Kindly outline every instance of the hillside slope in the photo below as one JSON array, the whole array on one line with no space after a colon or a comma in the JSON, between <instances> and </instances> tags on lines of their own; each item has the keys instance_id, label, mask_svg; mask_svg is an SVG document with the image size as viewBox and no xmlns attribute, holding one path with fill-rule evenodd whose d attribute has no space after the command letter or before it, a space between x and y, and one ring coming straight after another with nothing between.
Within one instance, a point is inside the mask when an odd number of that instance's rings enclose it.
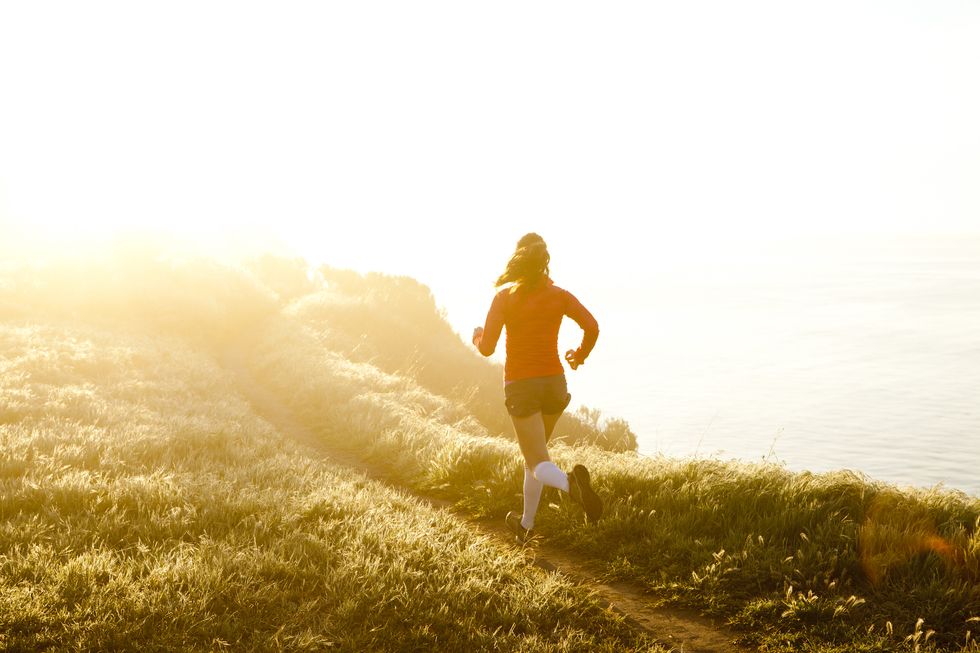
<instances>
[{"instance_id":1,"label":"hillside slope","mask_svg":"<svg viewBox=\"0 0 980 653\"><path fill-rule=\"evenodd\" d=\"M657 649L579 589L526 564L520 554L475 534L458 521L390 487L334 465L289 440L256 416L212 357L178 339L80 325L0 323L0 649L12 651L197 650L420 650L605 651Z\"/></svg>"},{"instance_id":2,"label":"hillside slope","mask_svg":"<svg viewBox=\"0 0 980 653\"><path fill-rule=\"evenodd\" d=\"M847 472L825 474L791 473L776 465L640 457L630 452L608 452L592 446L552 446L553 460L566 469L578 461L587 464L608 506L600 524L583 528L581 511L568 502L546 499L535 528L542 537L600 561L610 577L643 582L658 602L689 606L726 619L744 631L744 641L765 650L816 651L976 650L973 633L980 611L980 501L955 492L902 491ZM330 339L286 313L258 325L248 338L252 374L326 443L389 469L402 484L451 500L474 515L499 517L520 506L521 468L517 444L489 436L460 407L419 387L411 379L382 372L370 364L352 362L325 344Z\"/></svg>"},{"instance_id":3,"label":"hillside slope","mask_svg":"<svg viewBox=\"0 0 980 653\"><path fill-rule=\"evenodd\" d=\"M777 466L650 458L567 441L552 448L558 464L588 463L608 506L604 519L595 527L583 527L580 513L566 502L545 501L537 527L539 535L602 564L610 578L629 579L647 586L653 601L688 606L728 620L743 633L744 641L767 651L979 650L974 635L980 615L980 500L949 491L905 491L849 473L791 473ZM349 282L312 281L303 262L267 261L247 272L211 263L142 261L7 275L0 284L0 319L28 333L38 324L85 323L109 333L131 333L152 347L171 342L216 362L232 341L243 348L251 374L324 443L391 470L394 481L450 500L470 514L497 517L520 506L520 458L515 442L494 432L467 402L436 390L436 382L396 357L405 347L392 346L391 327L372 317L407 287L405 305L419 307L422 323L433 315L428 293L412 282L381 277L381 295L360 287L371 280L351 274ZM86 384L121 369L164 370L174 378L158 386L134 376L113 391L164 403L152 410L129 404L118 429L147 430L139 419L203 419L178 384L190 382L199 363L173 353L149 358L134 353L116 363L84 362L67 376L12 368L4 358L4 450L20 451L1 466L18 478L32 472L46 441L72 452L71 425L62 423L35 444L32 422L13 437L9 425L77 409L99 424L112 422L86 396ZM235 454L240 440L224 440L225 419L198 428L196 437L159 445L152 453L168 461L175 451L206 459L196 443L216 441L222 456ZM37 348L41 360L57 360L74 336L26 336L25 351ZM450 378L458 356L474 356L452 333L443 362L430 365ZM439 340L410 335L410 329L397 332L407 341L418 338L417 357L440 351ZM57 456L41 477L18 482L37 487L66 464ZM202 380L202 398L229 393L226 383ZM108 456L76 453L97 471ZM29 520L42 503L5 513ZM114 535L118 524L87 524L92 539L104 528ZM137 439L116 448L131 455L148 445ZM261 482L276 482L272 471Z\"/></svg>"}]
</instances>

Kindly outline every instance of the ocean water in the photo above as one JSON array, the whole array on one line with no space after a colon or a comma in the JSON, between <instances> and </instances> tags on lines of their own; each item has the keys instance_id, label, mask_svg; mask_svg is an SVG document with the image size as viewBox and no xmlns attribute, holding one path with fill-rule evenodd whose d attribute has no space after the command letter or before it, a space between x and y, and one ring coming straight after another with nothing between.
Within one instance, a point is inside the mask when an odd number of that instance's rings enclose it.
<instances>
[{"instance_id":1,"label":"ocean water","mask_svg":"<svg viewBox=\"0 0 980 653\"><path fill-rule=\"evenodd\" d=\"M847 468L885 482L922 487L943 486L980 496L980 238L903 243L900 247L856 248L780 256L769 260L659 269L647 275L632 273L628 284L583 289L603 329L595 353L581 372L567 372L574 401L626 419L638 436L641 454L780 462L795 470L827 471ZM561 335L562 348L576 345L582 332L567 320Z\"/></svg>"}]
</instances>

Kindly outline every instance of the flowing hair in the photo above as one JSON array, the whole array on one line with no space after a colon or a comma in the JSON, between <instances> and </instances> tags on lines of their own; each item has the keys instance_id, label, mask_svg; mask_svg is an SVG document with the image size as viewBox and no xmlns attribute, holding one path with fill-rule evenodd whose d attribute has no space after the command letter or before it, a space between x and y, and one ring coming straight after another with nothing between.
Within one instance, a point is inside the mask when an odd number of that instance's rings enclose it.
<instances>
[{"instance_id":1,"label":"flowing hair","mask_svg":"<svg viewBox=\"0 0 980 653\"><path fill-rule=\"evenodd\" d=\"M536 233L531 232L523 236L518 242L514 253L508 262L504 273L500 275L495 284L495 288L509 283L514 283L513 291L526 286L534 286L549 274L550 255L542 237Z\"/></svg>"}]
</instances>

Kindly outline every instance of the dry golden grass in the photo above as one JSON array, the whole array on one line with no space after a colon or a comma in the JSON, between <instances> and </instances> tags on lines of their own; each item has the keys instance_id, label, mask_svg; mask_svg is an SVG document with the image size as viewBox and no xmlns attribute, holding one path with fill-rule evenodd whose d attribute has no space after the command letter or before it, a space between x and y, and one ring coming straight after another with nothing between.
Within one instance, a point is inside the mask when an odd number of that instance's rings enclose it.
<instances>
[{"instance_id":1,"label":"dry golden grass","mask_svg":"<svg viewBox=\"0 0 980 653\"><path fill-rule=\"evenodd\" d=\"M474 515L501 515L520 506L521 467L515 442L496 433L458 390L438 391L426 373L452 378L457 354L438 359L428 372L383 359L401 332L364 323L396 293L389 282L377 303L348 321L314 307L350 299L332 299L295 264L264 263L249 274L211 264L150 263L130 277L108 264L93 279L117 278L108 294L92 281L65 281L67 272L10 277L0 287L2 397L0 431L2 623L26 649L44 638L109 646L117 635L165 647L154 633L189 633L189 648L217 648L202 632L237 633L240 648L316 648L338 633L330 618L346 615L351 643L386 646L388 628L403 646L424 648L441 639L447 588L468 582L452 569L457 563L475 575L476 588L447 609L464 620L458 644L484 649L505 631L481 626L527 619L529 631L507 634L504 649L626 647L623 627L565 586L558 595L529 595L541 577L469 533L393 490L334 469L284 440L251 413L213 363L235 339L254 377L327 444L389 468L403 484L451 499ZM692 606L727 619L751 642L769 651L976 651L980 594L980 500L950 491L904 491L846 472L823 474L791 473L778 466L640 457L587 445L555 445L558 464L587 463L608 503L607 514L596 527L582 528L581 514L566 502L544 505L536 527L545 538L600 561L611 575L645 583L658 601ZM362 604L316 580L328 571L353 587L378 573L390 548L394 567L415 572L381 578ZM502 578L519 585L501 607L474 615L452 612L497 594ZM482 552L479 563L437 562L439 550L462 556L463 544ZM355 629L378 604L391 607L380 630ZM435 309L409 282L406 302L421 314ZM349 547L335 560L326 549L346 529L353 529ZM549 621L535 602L566 607L560 620ZM433 589L415 571L453 581ZM419 604L410 621L394 596ZM159 289L163 303L139 295L143 288ZM59 320L84 321L101 327L57 326ZM310 505L324 506L313 521L304 519ZM375 353L357 356L355 340ZM350 558L350 577L335 569ZM324 486L340 488L323 503ZM415 549L431 536L435 549ZM380 496L381 512L364 497Z\"/></svg>"},{"instance_id":2,"label":"dry golden grass","mask_svg":"<svg viewBox=\"0 0 980 653\"><path fill-rule=\"evenodd\" d=\"M597 526L583 529L581 513L567 502L554 503L539 516L537 530L550 539L603 561L611 576L643 581L663 601L687 605L727 618L745 632L746 642L789 650L838 651L925 650L977 650L975 617L980 613L980 501L952 491L901 491L849 472L824 474L792 473L774 464L753 465L709 460L652 459L585 446L553 446L553 459L566 468L579 461L588 465L607 504L607 513ZM489 435L448 400L429 394L408 378L384 373L369 364L352 362L328 348L317 327L295 316L268 319L249 346L254 375L276 392L301 420L329 443L396 470L405 484L454 500L477 516L499 516L520 506L521 468L517 445ZM869 564L881 569L879 576L866 572Z\"/></svg>"},{"instance_id":3,"label":"dry golden grass","mask_svg":"<svg viewBox=\"0 0 980 653\"><path fill-rule=\"evenodd\" d=\"M174 338L140 336L93 327L0 324L0 649L13 651L200 650L458 650L571 651L656 649L574 586L528 565L519 554L472 532L457 520L394 489L337 466L289 441L254 414L226 373L208 356Z\"/></svg>"}]
</instances>

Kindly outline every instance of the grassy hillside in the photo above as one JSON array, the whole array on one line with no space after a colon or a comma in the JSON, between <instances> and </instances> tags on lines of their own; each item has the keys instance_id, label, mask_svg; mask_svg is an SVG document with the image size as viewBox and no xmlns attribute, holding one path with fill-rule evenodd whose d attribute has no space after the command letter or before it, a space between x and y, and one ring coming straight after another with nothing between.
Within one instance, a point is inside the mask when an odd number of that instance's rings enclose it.
<instances>
[{"instance_id":1,"label":"grassy hillside","mask_svg":"<svg viewBox=\"0 0 980 653\"><path fill-rule=\"evenodd\" d=\"M532 651L652 650L651 646L576 588L527 564L521 556L470 532L454 519L398 491L333 465L286 439L253 414L225 372L208 355L178 339L90 327L10 322L0 326L0 649L9 651L204 650L499 650Z\"/></svg>"},{"instance_id":2,"label":"grassy hillside","mask_svg":"<svg viewBox=\"0 0 980 653\"><path fill-rule=\"evenodd\" d=\"M242 272L207 263L163 264L141 261L136 274L108 264L97 279L116 279L109 294L75 281L83 273L8 275L0 285L0 316L30 333L36 321L69 319L141 333L141 345L114 363L82 362L67 375L13 368L4 354L3 451L22 451L0 466L22 476L34 474L39 460L54 460L22 485L38 492L83 458L90 476L103 478L116 456L138 456L148 435L164 428L141 426L143 420L185 420L198 425L193 438L174 435L139 459L141 484L161 467L194 470L152 491L176 515L169 495L214 468L196 461L233 455L213 482L227 491L225 503L235 515L234 497L258 495L265 484L295 477L299 450L266 474L254 468L282 458L286 444L243 446L242 417L201 421L222 406L235 395L219 374L194 372L231 348L243 353L254 377L325 442L390 469L401 483L451 499L473 514L499 516L520 506L521 470L516 442L496 435L489 405L461 390L486 366L439 319L427 290L409 280L365 277L326 270L326 287L309 278L302 262L265 260ZM851 474L798 474L773 466L653 458L567 441L552 452L560 466L582 461L593 469L599 491L609 499L608 514L597 526L584 528L580 512L565 501L544 506L536 528L542 536L598 561L610 576L640 580L660 602L687 605L729 619L747 641L767 651L978 651L973 633L980 628L980 501L957 492L907 492ZM93 448L122 437L118 455L73 450L83 430L59 421L38 441L33 434L58 405L108 431L90 437ZM118 419L102 416L121 402L98 395L90 402L84 389L121 371L128 375L113 392L132 399ZM92 542L113 541L122 527L110 521L79 522ZM580 627L601 646L618 646L624 636L612 625ZM64 348L69 335L27 335L26 351ZM3 513L33 524L47 500ZM195 513L199 525L221 518L202 498ZM337 509L350 517L371 511L362 500ZM402 326L383 322L393 306L410 318ZM300 489L273 494L286 507L303 494ZM184 540L183 530L176 526L158 541ZM200 386L193 400L177 387L188 383ZM62 549L52 543L48 561L61 561ZM162 294L166 303L142 296L148 287ZM584 635L570 635L547 645L561 647ZM379 587L379 597L403 587L397 583ZM148 356L137 352L156 347L170 353ZM240 468L253 485L241 492ZM97 513L98 503L90 503L78 516ZM458 369L464 381L444 389ZM124 541L131 550L140 551L142 539ZM40 354L42 360L60 360L66 353ZM221 455L197 447L213 441ZM397 537L381 520L382 538ZM66 529L49 526L34 530L58 534ZM11 424L27 423L14 439ZM69 603L64 620L78 615ZM227 549L248 544L244 535ZM512 647L529 646L529 640L514 640Z\"/></svg>"},{"instance_id":3,"label":"grassy hillside","mask_svg":"<svg viewBox=\"0 0 980 653\"><path fill-rule=\"evenodd\" d=\"M586 446L555 446L552 455L562 467L583 461L592 469L599 491L609 499L606 517L595 527L583 528L581 512L566 502L553 504L541 514L535 527L543 536L603 562L611 577L641 580L662 602L689 605L730 620L744 631L746 641L769 650L810 651L978 650L974 637L980 609L980 501L955 492L908 492L845 472L830 474L791 473L777 466L645 458ZM326 347L320 333L288 316L272 319L255 332L247 348L254 353L254 373L326 441L396 470L405 484L454 500L475 514L499 516L520 506L521 468L516 444L485 436L459 406L427 392L405 377L386 374L371 365L353 362Z\"/></svg>"}]
</instances>

